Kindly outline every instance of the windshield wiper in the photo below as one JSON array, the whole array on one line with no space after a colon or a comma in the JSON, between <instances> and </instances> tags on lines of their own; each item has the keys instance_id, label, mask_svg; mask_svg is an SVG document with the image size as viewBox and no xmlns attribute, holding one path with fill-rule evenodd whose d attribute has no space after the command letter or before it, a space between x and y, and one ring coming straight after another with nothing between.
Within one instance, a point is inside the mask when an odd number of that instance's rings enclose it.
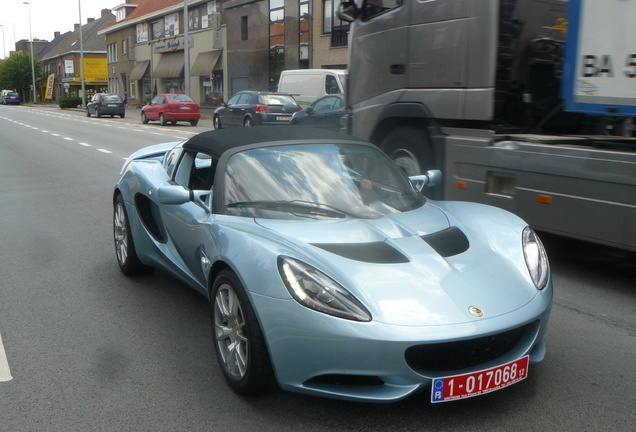
<instances>
[{"instance_id":1,"label":"windshield wiper","mask_svg":"<svg viewBox=\"0 0 636 432\"><path fill-rule=\"evenodd\" d=\"M230 203L225 206L228 208L237 208L248 207L266 210L271 210L287 212L295 214L311 215L340 218L344 218L351 215L344 211L337 209L326 204L309 202L297 200L291 201L243 201Z\"/></svg>"}]
</instances>

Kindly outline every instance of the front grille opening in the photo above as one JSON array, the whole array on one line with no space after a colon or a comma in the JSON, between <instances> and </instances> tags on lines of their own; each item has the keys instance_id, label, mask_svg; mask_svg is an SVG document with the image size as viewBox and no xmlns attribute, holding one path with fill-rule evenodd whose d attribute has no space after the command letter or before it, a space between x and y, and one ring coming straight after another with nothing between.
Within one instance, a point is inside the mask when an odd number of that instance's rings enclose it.
<instances>
[{"instance_id":1,"label":"front grille opening","mask_svg":"<svg viewBox=\"0 0 636 432\"><path fill-rule=\"evenodd\" d=\"M530 326L526 325L506 332L475 339L426 345L419 345L411 347L406 350L405 357L408 365L414 370L436 372L453 371L473 367L498 359L511 351L519 342Z\"/></svg>"},{"instance_id":2,"label":"front grille opening","mask_svg":"<svg viewBox=\"0 0 636 432\"><path fill-rule=\"evenodd\" d=\"M376 376L354 375L326 374L328 375L320 375L309 380L305 383L306 385L317 384L335 386L379 386L384 385L384 381L380 378Z\"/></svg>"}]
</instances>

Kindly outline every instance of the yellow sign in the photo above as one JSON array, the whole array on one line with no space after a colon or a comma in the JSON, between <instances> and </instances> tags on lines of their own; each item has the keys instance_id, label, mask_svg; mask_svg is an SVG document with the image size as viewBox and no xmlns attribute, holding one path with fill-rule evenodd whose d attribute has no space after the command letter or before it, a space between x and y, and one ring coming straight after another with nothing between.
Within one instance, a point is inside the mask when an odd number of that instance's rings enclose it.
<instances>
[{"instance_id":1,"label":"yellow sign","mask_svg":"<svg viewBox=\"0 0 636 432\"><path fill-rule=\"evenodd\" d=\"M107 58L84 58L84 78L85 82L108 82L108 73Z\"/></svg>"},{"instance_id":2,"label":"yellow sign","mask_svg":"<svg viewBox=\"0 0 636 432\"><path fill-rule=\"evenodd\" d=\"M54 81L55 74L50 74L48 77L46 87L45 95L45 99L51 100L52 98L53 93Z\"/></svg>"}]
</instances>

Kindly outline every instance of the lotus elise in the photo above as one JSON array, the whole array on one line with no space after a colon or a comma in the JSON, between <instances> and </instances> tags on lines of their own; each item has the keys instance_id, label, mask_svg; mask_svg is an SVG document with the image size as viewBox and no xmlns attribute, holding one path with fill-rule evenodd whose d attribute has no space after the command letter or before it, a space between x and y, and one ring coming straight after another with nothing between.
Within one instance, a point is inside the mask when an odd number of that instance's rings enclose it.
<instances>
[{"instance_id":1,"label":"lotus elise","mask_svg":"<svg viewBox=\"0 0 636 432\"><path fill-rule=\"evenodd\" d=\"M427 188L441 182L440 170L409 178L377 147L350 136L312 128L285 126L207 131L182 142L154 145L133 153L125 163L113 194L115 251L119 267L127 276L160 268L178 278L209 299L213 342L218 362L229 386L240 394L260 393L279 386L288 391L355 401L386 402L399 400L421 391L428 391L433 404L489 393L522 381L545 354L545 337L552 301L552 281L545 251L536 233L521 219L500 209L474 203L434 201L425 197Z\"/></svg>"}]
</instances>

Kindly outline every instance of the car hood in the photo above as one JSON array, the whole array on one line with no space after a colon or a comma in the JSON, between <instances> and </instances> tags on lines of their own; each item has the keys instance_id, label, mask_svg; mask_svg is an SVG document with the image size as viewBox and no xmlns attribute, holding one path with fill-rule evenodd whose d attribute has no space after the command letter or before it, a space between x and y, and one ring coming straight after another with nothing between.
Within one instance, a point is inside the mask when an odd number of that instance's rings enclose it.
<instances>
[{"instance_id":1,"label":"car hood","mask_svg":"<svg viewBox=\"0 0 636 432\"><path fill-rule=\"evenodd\" d=\"M298 249L296 258L306 261L332 277L359 299L367 307L375 321L396 325L429 326L455 324L487 319L509 313L526 305L538 294L528 276L521 245L521 226L497 226L498 234L493 236L482 229L488 222L473 221L475 226L482 226L479 230L464 226L437 206L428 204L420 209L372 220L347 219L314 222L269 220L259 219L256 223L294 243ZM442 245L464 239L463 247L449 249L439 246L440 238ZM471 315L470 307L477 307L484 312L482 317Z\"/></svg>"}]
</instances>

